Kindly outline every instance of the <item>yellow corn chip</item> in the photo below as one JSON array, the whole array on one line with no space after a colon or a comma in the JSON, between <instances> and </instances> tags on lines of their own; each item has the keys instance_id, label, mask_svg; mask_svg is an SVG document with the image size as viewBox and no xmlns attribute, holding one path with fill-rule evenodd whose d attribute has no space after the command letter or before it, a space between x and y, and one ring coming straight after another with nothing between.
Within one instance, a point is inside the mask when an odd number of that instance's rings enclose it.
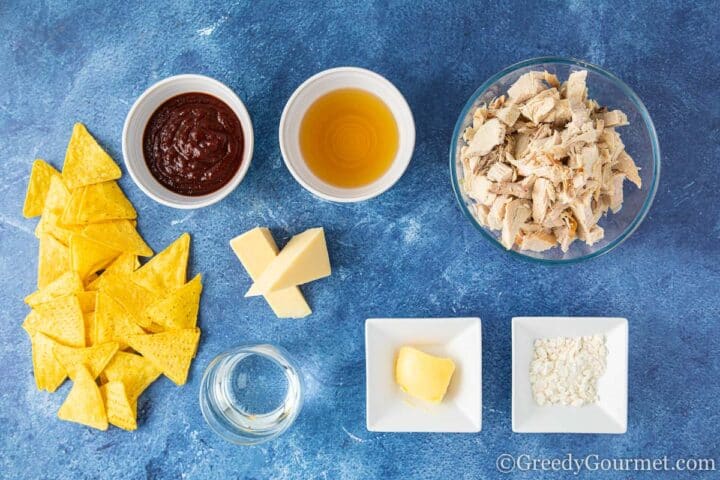
<instances>
[{"instance_id":1,"label":"yellow corn chip","mask_svg":"<svg viewBox=\"0 0 720 480\"><path fill-rule=\"evenodd\" d=\"M93 312L95 309L97 291L84 291L75 293L75 294L79 301L83 313Z\"/></svg>"},{"instance_id":2,"label":"yellow corn chip","mask_svg":"<svg viewBox=\"0 0 720 480\"><path fill-rule=\"evenodd\" d=\"M101 280L102 272L97 272L99 273L94 273L90 275L85 279L84 283L84 287L86 291L98 291Z\"/></svg>"},{"instance_id":3,"label":"yellow corn chip","mask_svg":"<svg viewBox=\"0 0 720 480\"><path fill-rule=\"evenodd\" d=\"M94 310L89 312L83 312L83 316L85 328L85 344L88 346L93 346L96 344L95 340L96 336L95 321L95 314Z\"/></svg>"},{"instance_id":4,"label":"yellow corn chip","mask_svg":"<svg viewBox=\"0 0 720 480\"><path fill-rule=\"evenodd\" d=\"M63 367L70 378L75 381L74 375L77 371L77 367L81 365L84 366L94 379L102 372L111 359L119 349L119 344L115 341L83 348L75 348L57 344L54 347L53 352L57 360Z\"/></svg>"},{"instance_id":5,"label":"yellow corn chip","mask_svg":"<svg viewBox=\"0 0 720 480\"><path fill-rule=\"evenodd\" d=\"M130 399L126 393L123 383L115 381L102 385L100 389L105 405L106 410L109 423L125 430L131 431L137 429L137 400Z\"/></svg>"},{"instance_id":6,"label":"yellow corn chip","mask_svg":"<svg viewBox=\"0 0 720 480\"><path fill-rule=\"evenodd\" d=\"M95 344L100 344L110 342L118 342L120 345L120 349L124 349L128 344L127 338L132 335L145 333L141 327L136 324L131 317L118 302L103 292L98 292L95 315L95 327L96 333Z\"/></svg>"},{"instance_id":7,"label":"yellow corn chip","mask_svg":"<svg viewBox=\"0 0 720 480\"><path fill-rule=\"evenodd\" d=\"M71 199L71 195L65 184L63 182L61 176L51 176L49 185L45 196L42 215L44 216L49 212L53 212L58 219L63 214L65 207ZM47 219L43 218L43 223L47 223Z\"/></svg>"},{"instance_id":8,"label":"yellow corn chip","mask_svg":"<svg viewBox=\"0 0 720 480\"><path fill-rule=\"evenodd\" d=\"M31 310L26 316L21 326L27 333L31 337L37 333L37 327L44 322L43 321L39 314L35 310Z\"/></svg>"},{"instance_id":9,"label":"yellow corn chip","mask_svg":"<svg viewBox=\"0 0 720 480\"><path fill-rule=\"evenodd\" d=\"M117 220L115 221L105 222L87 225L83 230L82 235L113 250L147 257L153 255L152 251L128 220Z\"/></svg>"},{"instance_id":10,"label":"yellow corn chip","mask_svg":"<svg viewBox=\"0 0 720 480\"><path fill-rule=\"evenodd\" d=\"M59 180L60 175L57 170L41 159L37 159L33 163L24 204L23 209L23 214L25 218L31 218L42 214L44 209L45 201L50 185L52 176L56 176Z\"/></svg>"},{"instance_id":11,"label":"yellow corn chip","mask_svg":"<svg viewBox=\"0 0 720 480\"><path fill-rule=\"evenodd\" d=\"M75 379L71 390L58 412L58 417L63 420L79 423L101 430L107 430L108 426L107 417L102 396L98 387L93 377L84 366L80 365L77 369L73 376Z\"/></svg>"},{"instance_id":12,"label":"yellow corn chip","mask_svg":"<svg viewBox=\"0 0 720 480\"><path fill-rule=\"evenodd\" d=\"M103 372L102 376L109 382L117 381L123 383L127 394L130 399L135 400L139 397L146 388L160 376L161 372L154 364L147 359L137 354L119 351L111 360Z\"/></svg>"},{"instance_id":13,"label":"yellow corn chip","mask_svg":"<svg viewBox=\"0 0 720 480\"><path fill-rule=\"evenodd\" d=\"M95 184L120 178L121 172L118 166L106 152L102 149L82 123L76 123L73 128L72 135L68 146L62 171L63 179L70 189L74 189L86 185Z\"/></svg>"},{"instance_id":14,"label":"yellow corn chip","mask_svg":"<svg viewBox=\"0 0 720 480\"><path fill-rule=\"evenodd\" d=\"M66 377L66 373L64 369L56 359L53 354L53 349L56 344L52 339L41 333L37 332L31 336L32 350L32 358L34 374L36 385L39 390L46 390L49 392L53 392L62 384Z\"/></svg>"},{"instance_id":15,"label":"yellow corn chip","mask_svg":"<svg viewBox=\"0 0 720 480\"><path fill-rule=\"evenodd\" d=\"M63 216L63 220L67 220L66 224L81 225L123 219L135 219L137 214L134 208L123 192L115 181L112 181L90 185L84 188L79 208L75 211L70 211Z\"/></svg>"},{"instance_id":16,"label":"yellow corn chip","mask_svg":"<svg viewBox=\"0 0 720 480\"><path fill-rule=\"evenodd\" d=\"M157 333L164 332L165 330L162 325L158 325L157 323L151 323L149 327L143 327L147 333Z\"/></svg>"},{"instance_id":17,"label":"yellow corn chip","mask_svg":"<svg viewBox=\"0 0 720 480\"><path fill-rule=\"evenodd\" d=\"M38 273L37 286L41 289L47 286L67 271L71 270L70 255L69 248L65 246L49 234L42 234L39 243Z\"/></svg>"},{"instance_id":18,"label":"yellow corn chip","mask_svg":"<svg viewBox=\"0 0 720 480\"><path fill-rule=\"evenodd\" d=\"M199 342L200 330L194 327L193 329L175 330L154 334L134 335L128 336L128 344L135 350L147 358L171 380L178 385L185 385L191 362L195 354Z\"/></svg>"},{"instance_id":19,"label":"yellow corn chip","mask_svg":"<svg viewBox=\"0 0 720 480\"><path fill-rule=\"evenodd\" d=\"M189 234L184 233L164 250L155 256L139 269L134 272L132 276L133 281L151 291L163 294L168 291L180 287L185 284L187 276L187 266L189 254L190 240Z\"/></svg>"},{"instance_id":20,"label":"yellow corn chip","mask_svg":"<svg viewBox=\"0 0 720 480\"><path fill-rule=\"evenodd\" d=\"M87 187L81 187L72 191L60 218L60 222L64 227L81 223L79 217L86 188Z\"/></svg>"},{"instance_id":21,"label":"yellow corn chip","mask_svg":"<svg viewBox=\"0 0 720 480\"><path fill-rule=\"evenodd\" d=\"M90 275L108 266L113 260L119 256L120 252L110 249L103 245L80 235L72 235L70 243L70 251L72 263L72 269L79 274L81 278L85 279Z\"/></svg>"},{"instance_id":22,"label":"yellow corn chip","mask_svg":"<svg viewBox=\"0 0 720 480\"><path fill-rule=\"evenodd\" d=\"M138 258L135 254L123 253L115 259L103 272L86 285L86 290L99 290L104 279L111 277L116 273L126 277L128 276L140 266Z\"/></svg>"},{"instance_id":23,"label":"yellow corn chip","mask_svg":"<svg viewBox=\"0 0 720 480\"><path fill-rule=\"evenodd\" d=\"M114 299L131 317L134 322L143 327L149 327L150 321L143 313L146 308L156 300L156 295L152 292L137 284L131 281L128 276L119 274L112 275L103 274L100 284L100 291Z\"/></svg>"},{"instance_id":24,"label":"yellow corn chip","mask_svg":"<svg viewBox=\"0 0 720 480\"><path fill-rule=\"evenodd\" d=\"M200 297L202 290L201 274L197 274L192 280L181 287L172 291L164 297L146 308L144 313L149 325L153 323L157 324L168 330L194 328L197 323L197 319Z\"/></svg>"},{"instance_id":25,"label":"yellow corn chip","mask_svg":"<svg viewBox=\"0 0 720 480\"><path fill-rule=\"evenodd\" d=\"M83 284L78 274L70 271L64 273L52 282L43 288L42 288L24 298L25 303L32 307L49 301L57 297L77 293L83 291Z\"/></svg>"},{"instance_id":26,"label":"yellow corn chip","mask_svg":"<svg viewBox=\"0 0 720 480\"><path fill-rule=\"evenodd\" d=\"M104 275L120 274L121 275L129 275L140 267L140 263L136 254L123 253L105 270Z\"/></svg>"},{"instance_id":27,"label":"yellow corn chip","mask_svg":"<svg viewBox=\"0 0 720 480\"><path fill-rule=\"evenodd\" d=\"M159 333L165 331L164 327L160 325L155 323L151 323L148 327L142 327L149 333Z\"/></svg>"},{"instance_id":28,"label":"yellow corn chip","mask_svg":"<svg viewBox=\"0 0 720 480\"><path fill-rule=\"evenodd\" d=\"M71 195L60 176L53 176L50 181L50 186L47 193L41 220L38 228L41 233L51 234L64 244L68 245L71 234L80 230L76 227L66 225L62 223L61 219L66 206L71 199Z\"/></svg>"},{"instance_id":29,"label":"yellow corn chip","mask_svg":"<svg viewBox=\"0 0 720 480\"><path fill-rule=\"evenodd\" d=\"M85 347L85 338L83 314L77 297L73 295L66 295L38 305L26 318L23 328L30 333L41 332L58 342L68 346Z\"/></svg>"},{"instance_id":30,"label":"yellow corn chip","mask_svg":"<svg viewBox=\"0 0 720 480\"><path fill-rule=\"evenodd\" d=\"M41 234L39 245L38 274L37 287L41 289L47 286L67 271L71 271L70 254L69 248L65 246L52 236L48 234Z\"/></svg>"}]
</instances>

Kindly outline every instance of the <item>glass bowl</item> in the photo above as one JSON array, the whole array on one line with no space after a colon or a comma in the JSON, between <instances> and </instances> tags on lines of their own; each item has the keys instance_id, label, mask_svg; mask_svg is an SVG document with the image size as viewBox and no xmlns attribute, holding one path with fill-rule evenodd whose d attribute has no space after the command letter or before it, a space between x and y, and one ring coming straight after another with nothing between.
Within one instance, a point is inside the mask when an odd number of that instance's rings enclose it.
<instances>
[{"instance_id":1,"label":"glass bowl","mask_svg":"<svg viewBox=\"0 0 720 480\"><path fill-rule=\"evenodd\" d=\"M202 414L211 429L226 441L240 445L254 445L271 440L283 433L294 423L303 403L303 380L290 354L280 347L267 344L241 346L217 356L208 366L202 379L199 397Z\"/></svg>"},{"instance_id":2,"label":"glass bowl","mask_svg":"<svg viewBox=\"0 0 720 480\"><path fill-rule=\"evenodd\" d=\"M655 128L646 108L637 95L619 78L599 67L582 61L566 58L545 57L527 60L508 67L490 78L478 88L465 105L455 126L449 155L451 180L456 198L464 214L488 241L499 248L515 256L544 263L557 264L574 263L599 256L613 250L634 232L645 217L653 201L659 182L661 155ZM640 170L642 185L641 190L628 181L624 182L624 200L621 210L613 215L611 211L598 222L605 231L605 237L590 247L581 240L574 241L568 251L564 252L558 247L541 252L519 250L516 244L511 250L506 250L500 242L500 231L494 231L481 225L470 211L475 201L467 196L460 185L463 173L460 150L464 143L462 135L466 127L472 123L473 113L478 106L506 93L509 87L524 73L545 70L558 76L560 81L565 81L572 71L587 70L588 97L594 99L611 110L620 109L627 115L630 124L617 129L628 152Z\"/></svg>"}]
</instances>

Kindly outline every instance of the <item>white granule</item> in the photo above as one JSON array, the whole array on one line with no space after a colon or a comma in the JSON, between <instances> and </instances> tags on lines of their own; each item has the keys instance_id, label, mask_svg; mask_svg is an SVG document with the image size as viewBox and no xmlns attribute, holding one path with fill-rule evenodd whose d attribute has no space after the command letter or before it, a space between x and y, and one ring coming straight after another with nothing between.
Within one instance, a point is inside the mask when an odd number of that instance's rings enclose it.
<instances>
[{"instance_id":1,"label":"white granule","mask_svg":"<svg viewBox=\"0 0 720 480\"><path fill-rule=\"evenodd\" d=\"M592 336L546 338L536 339L534 343L534 355L530 367L530 378L533 397L538 405L563 405L580 406L597 402L598 398L597 385L598 379L605 373L607 354L605 335L594 335Z\"/></svg>"}]
</instances>

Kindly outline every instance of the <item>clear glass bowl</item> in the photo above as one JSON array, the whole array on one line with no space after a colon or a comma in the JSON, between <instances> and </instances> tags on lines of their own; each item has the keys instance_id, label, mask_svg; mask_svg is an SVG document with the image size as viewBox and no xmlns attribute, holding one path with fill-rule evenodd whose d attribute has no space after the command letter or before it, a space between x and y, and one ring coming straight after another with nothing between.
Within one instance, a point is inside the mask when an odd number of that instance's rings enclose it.
<instances>
[{"instance_id":1,"label":"clear glass bowl","mask_svg":"<svg viewBox=\"0 0 720 480\"><path fill-rule=\"evenodd\" d=\"M280 347L267 344L241 346L221 354L210 363L205 372L201 383L199 399L202 414L211 429L227 441L241 445L253 445L270 440L280 435L294 423L303 403L303 382L295 363L288 353Z\"/></svg>"},{"instance_id":2,"label":"clear glass bowl","mask_svg":"<svg viewBox=\"0 0 720 480\"><path fill-rule=\"evenodd\" d=\"M544 263L557 264L569 264L596 257L611 251L631 235L638 227L646 215L653 201L659 182L661 158L656 131L648 112L641 100L627 85L615 76L599 67L585 62L567 58L545 57L526 60L511 66L493 76L478 88L465 105L455 126L450 151L450 175L456 198L464 214L487 240L499 248L515 256ZM587 82L589 97L610 109L620 109L628 116L629 125L617 128L627 151L640 169L641 190L626 180L624 187L624 201L621 210L614 214L610 211L598 224L605 229L605 237L590 247L577 239L571 246L568 252L563 252L558 246L544 252L521 251L515 246L509 251L500 244L500 232L484 227L475 219L469 207L475 202L466 195L460 185L463 173L460 154L460 150L463 145L462 134L471 123L474 110L483 103L488 103L494 98L506 93L508 88L522 75L530 71L544 70L557 75L560 81L565 81L571 72L584 69L588 71Z\"/></svg>"}]
</instances>

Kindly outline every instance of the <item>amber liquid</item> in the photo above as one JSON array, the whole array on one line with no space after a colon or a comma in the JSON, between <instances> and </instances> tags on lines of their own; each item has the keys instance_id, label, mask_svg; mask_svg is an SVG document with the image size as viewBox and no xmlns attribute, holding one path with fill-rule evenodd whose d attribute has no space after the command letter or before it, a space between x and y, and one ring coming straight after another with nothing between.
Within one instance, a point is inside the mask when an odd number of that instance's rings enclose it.
<instances>
[{"instance_id":1,"label":"amber liquid","mask_svg":"<svg viewBox=\"0 0 720 480\"><path fill-rule=\"evenodd\" d=\"M300 148L308 167L317 177L331 185L344 188L360 187L371 183L383 176L393 162L398 149L399 136L396 122L390 110L380 98L364 90L348 88L332 91L317 99L308 109L300 125Z\"/></svg>"}]
</instances>

